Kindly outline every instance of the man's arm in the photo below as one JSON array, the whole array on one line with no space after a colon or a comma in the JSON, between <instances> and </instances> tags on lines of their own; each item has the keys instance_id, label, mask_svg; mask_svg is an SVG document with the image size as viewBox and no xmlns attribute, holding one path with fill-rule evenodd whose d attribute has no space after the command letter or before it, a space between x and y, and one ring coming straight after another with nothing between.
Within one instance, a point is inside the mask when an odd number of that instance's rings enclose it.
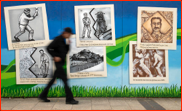
<instances>
[{"instance_id":1,"label":"man's arm","mask_svg":"<svg viewBox=\"0 0 182 111\"><path fill-rule=\"evenodd\" d=\"M143 55L138 53L136 53L136 57L141 58L143 57Z\"/></svg>"},{"instance_id":2,"label":"man's arm","mask_svg":"<svg viewBox=\"0 0 182 111\"><path fill-rule=\"evenodd\" d=\"M55 53L55 49L58 47L58 39L56 38L47 46L47 50L48 52L52 57L59 56L59 55L56 51Z\"/></svg>"},{"instance_id":3,"label":"man's arm","mask_svg":"<svg viewBox=\"0 0 182 111\"><path fill-rule=\"evenodd\" d=\"M88 19L88 23L90 26L91 22L91 21L89 17Z\"/></svg>"},{"instance_id":4,"label":"man's arm","mask_svg":"<svg viewBox=\"0 0 182 111\"><path fill-rule=\"evenodd\" d=\"M47 50L52 57L61 57L59 58L64 59L66 56L66 52L63 45L63 42L60 37L56 38L55 38L52 43L51 42L47 48Z\"/></svg>"},{"instance_id":5,"label":"man's arm","mask_svg":"<svg viewBox=\"0 0 182 111\"><path fill-rule=\"evenodd\" d=\"M33 16L31 17L26 17L24 18L30 21L34 19L36 17Z\"/></svg>"},{"instance_id":6,"label":"man's arm","mask_svg":"<svg viewBox=\"0 0 182 111\"><path fill-rule=\"evenodd\" d=\"M84 18L82 19L84 26L86 24L86 20Z\"/></svg>"},{"instance_id":7,"label":"man's arm","mask_svg":"<svg viewBox=\"0 0 182 111\"><path fill-rule=\"evenodd\" d=\"M26 17L24 18L30 21L34 19L35 19L36 16L38 16L38 8L36 8L36 10L33 16L31 17Z\"/></svg>"}]
</instances>

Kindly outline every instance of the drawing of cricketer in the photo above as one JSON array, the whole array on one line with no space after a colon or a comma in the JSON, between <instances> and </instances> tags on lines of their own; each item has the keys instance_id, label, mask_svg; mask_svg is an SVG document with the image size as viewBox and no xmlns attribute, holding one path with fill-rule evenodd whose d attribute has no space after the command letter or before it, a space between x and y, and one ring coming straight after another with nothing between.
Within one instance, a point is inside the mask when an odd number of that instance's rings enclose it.
<instances>
[{"instance_id":1,"label":"drawing of cricketer","mask_svg":"<svg viewBox=\"0 0 182 111\"><path fill-rule=\"evenodd\" d=\"M41 64L40 68L41 74L42 74L44 78L48 76L49 66L49 58L47 54L41 49L42 50L39 50L41 56L40 57L40 64Z\"/></svg>"},{"instance_id":2,"label":"drawing of cricketer","mask_svg":"<svg viewBox=\"0 0 182 111\"><path fill-rule=\"evenodd\" d=\"M155 60L154 66L157 70L159 74L159 77L163 77L163 75L160 68L163 63L163 58L158 54L156 50L153 51Z\"/></svg>"},{"instance_id":3,"label":"drawing of cricketer","mask_svg":"<svg viewBox=\"0 0 182 111\"><path fill-rule=\"evenodd\" d=\"M84 26L83 29L82 38L86 37L85 36L86 29L87 31L88 29L87 36L88 38L92 38L90 37L91 29L90 27L91 21L89 17L87 17L87 13L84 13L84 18L82 19L83 21Z\"/></svg>"},{"instance_id":4,"label":"drawing of cricketer","mask_svg":"<svg viewBox=\"0 0 182 111\"><path fill-rule=\"evenodd\" d=\"M25 34L25 30L27 30L29 32L28 39L30 41L34 41L33 37L34 31L28 24L29 24L29 21L34 20L37 15L38 17L38 9L37 6L35 12L33 16L30 15L30 9L28 8L24 9L24 11L21 15L19 19L19 26L20 30L14 37L17 42L20 42L19 36L21 36L24 32Z\"/></svg>"}]
</instances>

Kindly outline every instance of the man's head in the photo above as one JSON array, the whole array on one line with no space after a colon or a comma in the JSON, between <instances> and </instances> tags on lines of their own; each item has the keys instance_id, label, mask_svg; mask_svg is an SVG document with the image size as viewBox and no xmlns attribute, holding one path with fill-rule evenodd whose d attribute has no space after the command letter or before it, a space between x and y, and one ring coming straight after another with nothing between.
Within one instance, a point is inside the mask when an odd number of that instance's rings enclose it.
<instances>
[{"instance_id":1,"label":"man's head","mask_svg":"<svg viewBox=\"0 0 182 111\"><path fill-rule=\"evenodd\" d=\"M85 16L83 17L87 17L87 13L82 14Z\"/></svg>"},{"instance_id":2,"label":"man's head","mask_svg":"<svg viewBox=\"0 0 182 111\"><path fill-rule=\"evenodd\" d=\"M25 8L24 11L25 15L29 17L31 16L30 13L30 9L29 8Z\"/></svg>"},{"instance_id":3,"label":"man's head","mask_svg":"<svg viewBox=\"0 0 182 111\"><path fill-rule=\"evenodd\" d=\"M38 51L41 53L42 55L44 52L42 49Z\"/></svg>"},{"instance_id":4,"label":"man's head","mask_svg":"<svg viewBox=\"0 0 182 111\"><path fill-rule=\"evenodd\" d=\"M159 17L153 17L151 20L151 25L153 32L159 32L161 28L162 24L162 19Z\"/></svg>"},{"instance_id":5,"label":"man's head","mask_svg":"<svg viewBox=\"0 0 182 111\"><path fill-rule=\"evenodd\" d=\"M67 27L66 29L65 27L63 34L61 35L65 38L70 38L72 34L72 32L71 28Z\"/></svg>"},{"instance_id":6,"label":"man's head","mask_svg":"<svg viewBox=\"0 0 182 111\"><path fill-rule=\"evenodd\" d=\"M156 54L157 52L157 50L153 50L153 54Z\"/></svg>"},{"instance_id":7,"label":"man's head","mask_svg":"<svg viewBox=\"0 0 182 111\"><path fill-rule=\"evenodd\" d=\"M104 14L106 14L101 11L100 11L96 13L97 17L97 19L102 20L106 20L104 18Z\"/></svg>"}]
</instances>

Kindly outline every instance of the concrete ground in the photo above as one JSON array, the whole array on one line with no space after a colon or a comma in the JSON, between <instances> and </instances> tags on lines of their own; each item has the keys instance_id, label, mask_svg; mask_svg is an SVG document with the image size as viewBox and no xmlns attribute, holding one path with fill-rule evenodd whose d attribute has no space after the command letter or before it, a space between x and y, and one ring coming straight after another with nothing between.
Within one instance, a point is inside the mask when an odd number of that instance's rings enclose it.
<instances>
[{"instance_id":1,"label":"concrete ground","mask_svg":"<svg viewBox=\"0 0 182 111\"><path fill-rule=\"evenodd\" d=\"M36 98L24 98L26 99L20 98L1 98L1 109L4 110L181 110L181 98L93 98L89 97L91 98L74 98L79 101L79 104L77 105L69 105L65 104L65 98L47 98L51 100L51 102L47 103L41 101Z\"/></svg>"}]
</instances>

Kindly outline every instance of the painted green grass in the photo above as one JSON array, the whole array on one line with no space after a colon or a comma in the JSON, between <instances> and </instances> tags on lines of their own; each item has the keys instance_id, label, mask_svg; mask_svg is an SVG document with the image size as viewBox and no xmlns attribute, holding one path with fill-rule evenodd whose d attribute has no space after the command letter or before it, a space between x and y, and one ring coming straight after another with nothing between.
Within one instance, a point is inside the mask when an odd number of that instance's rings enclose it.
<instances>
[{"instance_id":1,"label":"painted green grass","mask_svg":"<svg viewBox=\"0 0 182 111\"><path fill-rule=\"evenodd\" d=\"M181 85L179 88L177 85L173 85L170 87L137 87L139 88L132 87L128 87L126 86L118 88L119 87L108 87L110 86L104 87L94 87L76 86L72 86L71 89L73 93L74 97L181 97ZM23 88L1 88L1 96L4 97L24 97L22 98L31 97L38 97L39 94L43 91L44 87L31 88L27 88L25 87ZM48 97L65 97L65 91L64 87L56 86L57 87L53 87L49 90Z\"/></svg>"}]
</instances>

